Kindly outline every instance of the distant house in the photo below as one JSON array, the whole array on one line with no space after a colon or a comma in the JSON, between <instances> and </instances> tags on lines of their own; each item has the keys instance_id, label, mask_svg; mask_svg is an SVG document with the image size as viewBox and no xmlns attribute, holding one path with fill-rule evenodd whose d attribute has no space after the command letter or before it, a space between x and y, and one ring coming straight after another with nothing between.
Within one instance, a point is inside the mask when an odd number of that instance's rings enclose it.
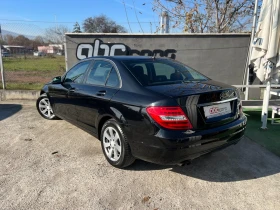
<instances>
[{"instance_id":1,"label":"distant house","mask_svg":"<svg viewBox=\"0 0 280 210\"><path fill-rule=\"evenodd\" d=\"M4 47L3 51L7 52L11 54L22 54L26 52L26 47L22 46L7 45L3 45L3 49Z\"/></svg>"},{"instance_id":2,"label":"distant house","mask_svg":"<svg viewBox=\"0 0 280 210\"><path fill-rule=\"evenodd\" d=\"M62 44L49 44L49 46L55 47L59 49L61 51L63 51L64 47Z\"/></svg>"},{"instance_id":3,"label":"distant house","mask_svg":"<svg viewBox=\"0 0 280 210\"><path fill-rule=\"evenodd\" d=\"M39 52L43 52L49 54L56 54L60 52L63 52L63 45L57 44L51 44L48 46L38 46L38 50Z\"/></svg>"}]
</instances>

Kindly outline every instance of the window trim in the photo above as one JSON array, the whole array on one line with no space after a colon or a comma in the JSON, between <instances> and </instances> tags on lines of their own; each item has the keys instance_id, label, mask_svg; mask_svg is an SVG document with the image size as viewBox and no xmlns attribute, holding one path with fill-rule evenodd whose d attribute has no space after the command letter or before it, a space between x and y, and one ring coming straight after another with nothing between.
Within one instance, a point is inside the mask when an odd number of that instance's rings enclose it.
<instances>
[{"instance_id":1,"label":"window trim","mask_svg":"<svg viewBox=\"0 0 280 210\"><path fill-rule=\"evenodd\" d=\"M85 85L94 86L110 88L116 89L120 89L122 86L122 82L121 77L119 71L119 70L116 65L112 60L104 58L94 58L92 61L92 63L91 68L87 69L87 71L85 75L81 84ZM90 75L90 71L91 71L93 66L96 61L101 61L99 60L104 61L106 61L112 64L112 65L115 69L117 73L119 81L119 86L115 87L107 86L106 85L108 78L108 77L106 78L105 85L89 84L86 83L86 78L87 80L89 73ZM111 68L110 72L111 74L111 70L112 70Z\"/></svg>"},{"instance_id":2,"label":"window trim","mask_svg":"<svg viewBox=\"0 0 280 210\"><path fill-rule=\"evenodd\" d=\"M74 68L78 65L80 65L82 63L89 62L89 64L85 71L85 72L82 79L80 83L73 83L76 84L82 84L84 83L85 75L86 75L88 70L92 65L93 61L91 60L85 60L81 61L77 63L73 66L67 71L66 71L62 77L62 84L72 84L69 82L65 82L66 75Z\"/></svg>"}]
</instances>

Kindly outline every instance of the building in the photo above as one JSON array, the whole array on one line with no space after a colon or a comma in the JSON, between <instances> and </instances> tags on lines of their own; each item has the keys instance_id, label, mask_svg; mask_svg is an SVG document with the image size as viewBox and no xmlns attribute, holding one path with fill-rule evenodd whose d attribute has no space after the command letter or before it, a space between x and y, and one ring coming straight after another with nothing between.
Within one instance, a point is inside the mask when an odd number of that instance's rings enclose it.
<instances>
[{"instance_id":1,"label":"building","mask_svg":"<svg viewBox=\"0 0 280 210\"><path fill-rule=\"evenodd\" d=\"M7 45L3 45L3 49L2 50L3 52L7 52L11 54L24 54L26 51L26 47L22 46Z\"/></svg>"},{"instance_id":2,"label":"building","mask_svg":"<svg viewBox=\"0 0 280 210\"><path fill-rule=\"evenodd\" d=\"M63 45L59 44L51 44L48 46L38 46L38 50L39 52L43 52L49 54L56 54L62 52L63 52Z\"/></svg>"}]
</instances>

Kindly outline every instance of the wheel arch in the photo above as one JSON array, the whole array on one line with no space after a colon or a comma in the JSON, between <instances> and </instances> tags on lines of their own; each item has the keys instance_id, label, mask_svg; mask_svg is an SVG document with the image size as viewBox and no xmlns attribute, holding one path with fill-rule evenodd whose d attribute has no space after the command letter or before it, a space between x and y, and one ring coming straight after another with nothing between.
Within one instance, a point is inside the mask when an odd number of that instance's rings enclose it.
<instances>
[{"instance_id":1,"label":"wheel arch","mask_svg":"<svg viewBox=\"0 0 280 210\"><path fill-rule=\"evenodd\" d=\"M115 108L110 107L112 108L110 109L112 113L110 114L106 114L98 117L97 124L96 123L98 138L100 141L101 131L103 126L105 122L111 119L113 119L121 125L127 124L126 120L125 119L121 113L120 111Z\"/></svg>"},{"instance_id":2,"label":"wheel arch","mask_svg":"<svg viewBox=\"0 0 280 210\"><path fill-rule=\"evenodd\" d=\"M41 90L40 93L40 95L46 94L47 93L43 90Z\"/></svg>"},{"instance_id":3,"label":"wheel arch","mask_svg":"<svg viewBox=\"0 0 280 210\"><path fill-rule=\"evenodd\" d=\"M45 86L41 89L40 94L40 95L45 94L49 95L48 94L48 86L47 85L43 85Z\"/></svg>"},{"instance_id":4,"label":"wheel arch","mask_svg":"<svg viewBox=\"0 0 280 210\"><path fill-rule=\"evenodd\" d=\"M115 119L111 116L109 115L105 115L107 116L104 116L99 120L97 130L98 128L98 139L101 140L100 138L101 134L101 132L102 128L106 121L110 120L111 119Z\"/></svg>"}]
</instances>

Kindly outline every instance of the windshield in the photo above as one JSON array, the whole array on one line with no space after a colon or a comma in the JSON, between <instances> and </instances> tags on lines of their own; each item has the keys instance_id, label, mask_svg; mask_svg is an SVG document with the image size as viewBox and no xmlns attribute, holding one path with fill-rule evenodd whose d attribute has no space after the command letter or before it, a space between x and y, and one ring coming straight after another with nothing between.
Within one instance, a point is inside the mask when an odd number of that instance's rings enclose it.
<instances>
[{"instance_id":1,"label":"windshield","mask_svg":"<svg viewBox=\"0 0 280 210\"><path fill-rule=\"evenodd\" d=\"M178 83L196 81L204 81L210 79L191 68L179 62L172 60L164 59L146 60L141 59L137 60L127 60L122 62L143 86L162 85L172 83Z\"/></svg>"}]
</instances>

